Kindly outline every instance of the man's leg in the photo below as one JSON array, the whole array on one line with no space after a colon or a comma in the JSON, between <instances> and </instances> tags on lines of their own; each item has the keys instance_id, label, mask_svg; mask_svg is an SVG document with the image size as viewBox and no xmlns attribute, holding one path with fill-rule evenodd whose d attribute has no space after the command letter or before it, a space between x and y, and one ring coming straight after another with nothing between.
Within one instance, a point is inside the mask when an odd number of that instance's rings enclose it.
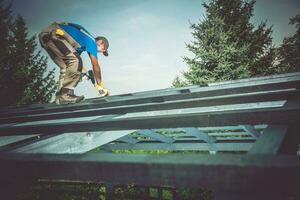
<instances>
[{"instance_id":1,"label":"man's leg","mask_svg":"<svg viewBox=\"0 0 300 200\"><path fill-rule=\"evenodd\" d=\"M60 68L60 73L58 85L58 90L55 101L57 104L70 103L75 103L80 101L85 98L82 96L78 96L74 95L74 89L77 85L80 79L80 75L82 66L82 62L80 56L74 54L75 49L64 40L56 37L52 37L48 40L43 39L44 37L41 33L39 36L42 45L46 50L52 59Z\"/></svg>"},{"instance_id":2,"label":"man's leg","mask_svg":"<svg viewBox=\"0 0 300 200\"><path fill-rule=\"evenodd\" d=\"M78 52L74 52L67 55L64 59L67 64L65 76L63 83L64 84L62 84L64 88L74 89L77 85L79 83L82 70L82 61L80 57L77 53Z\"/></svg>"}]
</instances>

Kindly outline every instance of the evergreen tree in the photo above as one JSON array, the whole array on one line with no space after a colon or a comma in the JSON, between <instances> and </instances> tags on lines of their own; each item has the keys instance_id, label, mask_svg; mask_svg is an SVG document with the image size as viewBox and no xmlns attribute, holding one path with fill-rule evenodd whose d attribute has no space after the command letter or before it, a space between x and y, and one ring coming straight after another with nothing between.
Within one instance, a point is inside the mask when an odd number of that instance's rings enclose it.
<instances>
[{"instance_id":1,"label":"evergreen tree","mask_svg":"<svg viewBox=\"0 0 300 200\"><path fill-rule=\"evenodd\" d=\"M292 72L300 71L300 13L290 20L290 24L295 25L297 29L296 33L293 36L284 38L283 43L279 48L278 50L279 56L279 62L278 69L279 69L281 73Z\"/></svg>"},{"instance_id":2,"label":"evergreen tree","mask_svg":"<svg viewBox=\"0 0 300 200\"><path fill-rule=\"evenodd\" d=\"M253 15L253 8L256 1L230 0L212 0L208 3L202 4L206 10L206 15L203 21L197 24L191 24L192 34L194 41L186 47L195 55L191 58L187 57L183 58L189 69L187 72L183 72L183 80L177 76L173 82L173 87L191 84L205 85L210 82L239 79L249 77L273 74L277 72L274 63L276 55L276 51L272 44L272 27L267 27L266 22L263 22L255 29L254 25L250 23L250 19Z\"/></svg>"},{"instance_id":3,"label":"evergreen tree","mask_svg":"<svg viewBox=\"0 0 300 200\"><path fill-rule=\"evenodd\" d=\"M9 50L1 53L0 57L4 55L7 57L7 62L0 62L1 77L5 77L0 81L1 95L2 97L0 103L1 106L16 105L20 105L34 103L42 103L49 102L56 89L56 86L54 74L54 70L47 73L47 58L41 55L40 51L36 52L37 45L35 36L28 38L28 33L26 25L22 16L18 16L11 22L8 37L8 44L4 47ZM10 10L8 15L10 18ZM2 29L1 25L0 29Z\"/></svg>"},{"instance_id":4,"label":"evergreen tree","mask_svg":"<svg viewBox=\"0 0 300 200\"><path fill-rule=\"evenodd\" d=\"M8 78L6 75L8 73L9 69L9 48L10 44L9 37L9 31L11 24L11 7L9 6L5 7L1 4L3 4L2 0L0 2L0 51L0 91L6 91L8 86L6 83Z\"/></svg>"}]
</instances>

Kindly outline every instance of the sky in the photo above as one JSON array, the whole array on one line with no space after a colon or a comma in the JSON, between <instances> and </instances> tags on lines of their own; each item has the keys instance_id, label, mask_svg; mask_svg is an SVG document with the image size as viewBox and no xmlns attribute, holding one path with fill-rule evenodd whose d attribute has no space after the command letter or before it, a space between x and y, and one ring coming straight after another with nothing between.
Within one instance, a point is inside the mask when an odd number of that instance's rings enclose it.
<instances>
[{"instance_id":1,"label":"sky","mask_svg":"<svg viewBox=\"0 0 300 200\"><path fill-rule=\"evenodd\" d=\"M62 21L80 24L95 36L104 36L110 41L109 54L108 58L99 54L99 61L101 68L103 82L112 95L166 88L170 87L174 78L183 71L187 70L187 66L183 61L182 56L192 56L185 46L193 40L189 23L199 23L205 15L205 10L202 5L204 0L83 0L12 0L12 7L14 14L19 14L24 17L29 31L30 36L37 35L39 31L54 21ZM300 12L300 0L257 0L254 10L254 16L250 21L256 25L266 20L268 25L273 25L273 40L275 45L280 45L284 37L295 34L295 27L289 24L289 19ZM97 92L89 81L79 83L74 92L78 95L83 95L87 98L97 97ZM83 53L82 57L85 69L92 69L87 53ZM49 70L56 68L56 78L58 78L58 68L49 58ZM45 51L41 51L46 55Z\"/></svg>"}]
</instances>

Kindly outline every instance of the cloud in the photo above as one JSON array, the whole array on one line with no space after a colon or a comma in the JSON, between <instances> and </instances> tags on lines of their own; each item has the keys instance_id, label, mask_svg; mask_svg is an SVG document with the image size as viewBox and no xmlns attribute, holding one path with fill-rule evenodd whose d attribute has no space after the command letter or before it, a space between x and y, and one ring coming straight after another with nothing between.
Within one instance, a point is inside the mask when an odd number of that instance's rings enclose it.
<instances>
[{"instance_id":1,"label":"cloud","mask_svg":"<svg viewBox=\"0 0 300 200\"><path fill-rule=\"evenodd\" d=\"M143 14L145 15L140 15L132 16L127 20L125 26L126 26L131 30L136 31L140 31L144 28L150 29L159 26L161 26L163 21L157 16L156 16L149 14Z\"/></svg>"}]
</instances>

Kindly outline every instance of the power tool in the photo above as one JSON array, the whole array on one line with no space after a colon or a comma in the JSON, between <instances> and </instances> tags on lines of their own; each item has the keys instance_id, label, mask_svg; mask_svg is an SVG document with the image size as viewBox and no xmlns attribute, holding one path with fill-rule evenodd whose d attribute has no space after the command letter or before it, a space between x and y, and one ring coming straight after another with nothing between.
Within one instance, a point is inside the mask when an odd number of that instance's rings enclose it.
<instances>
[{"instance_id":1,"label":"power tool","mask_svg":"<svg viewBox=\"0 0 300 200\"><path fill-rule=\"evenodd\" d=\"M80 80L82 81L83 80L90 80L92 83L94 87L95 85L96 90L98 91L100 96L107 96L109 95L109 91L105 88L104 84L101 82L97 84L95 80L95 76L94 75L93 70L88 70L87 72L85 68L82 68L81 76Z\"/></svg>"}]
</instances>

